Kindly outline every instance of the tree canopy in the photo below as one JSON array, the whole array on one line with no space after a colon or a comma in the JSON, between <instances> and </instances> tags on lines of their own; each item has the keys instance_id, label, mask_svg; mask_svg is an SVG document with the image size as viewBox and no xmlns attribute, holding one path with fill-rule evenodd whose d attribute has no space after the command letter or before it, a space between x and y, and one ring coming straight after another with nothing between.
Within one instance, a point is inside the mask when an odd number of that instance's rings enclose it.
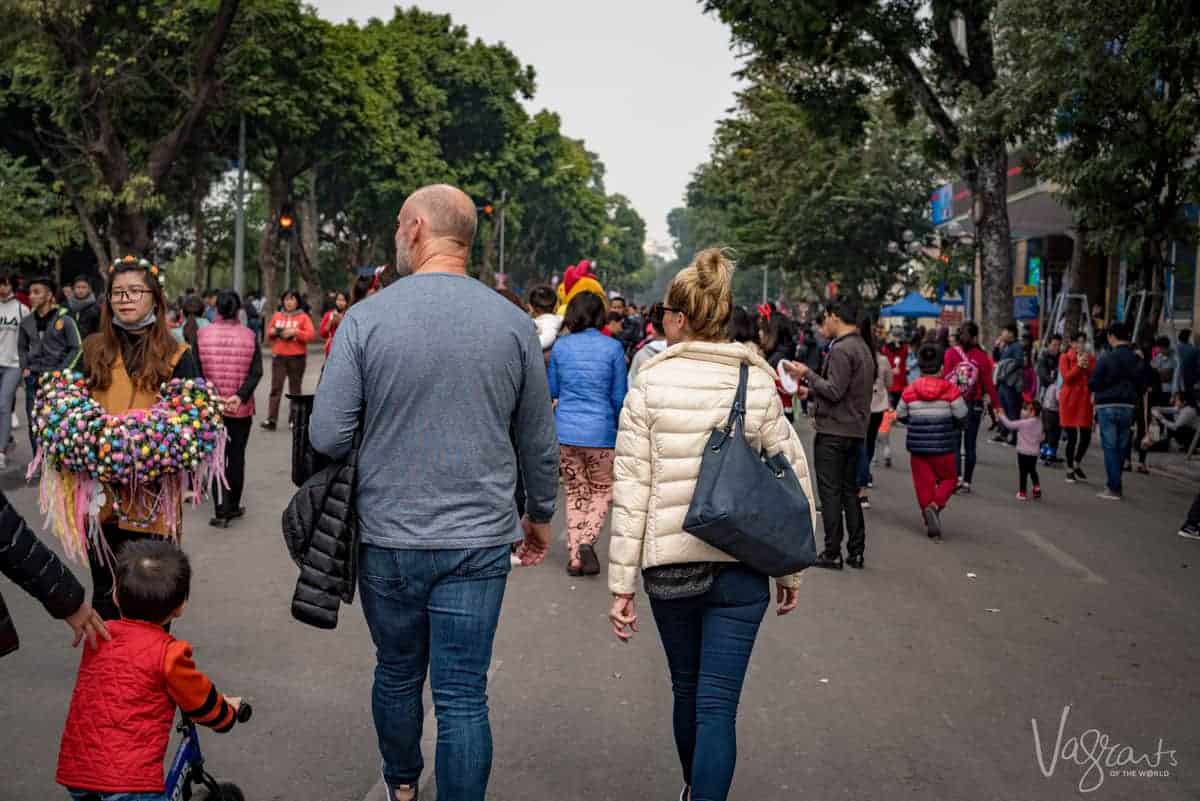
<instances>
[{"instance_id":1,"label":"tree canopy","mask_svg":"<svg viewBox=\"0 0 1200 801\"><path fill-rule=\"evenodd\" d=\"M936 173L920 153L920 131L914 124L902 125L882 102L869 103L863 136L846 139L825 137L814 113L794 103L780 84L762 76L741 93L731 116L719 122L710 160L697 170L687 190L688 207L674 210L668 219L679 257L686 260L698 249L716 244L729 245L742 265L785 273L803 297L820 297L831 280L855 298L881 306L891 292L922 280L899 245L909 230L914 238L928 232L927 198ZM745 287L743 298L754 297L754 287Z\"/></svg>"},{"instance_id":2,"label":"tree canopy","mask_svg":"<svg viewBox=\"0 0 1200 801\"><path fill-rule=\"evenodd\" d=\"M1131 287L1157 293L1147 324L1158 319L1171 241L1196 242L1196 225L1185 220L1184 206L1200 197L1200 162L1196 157L1197 132L1200 128L1200 8L1185 0L1137 4L1112 0L1006 0L1001 9L1003 67L1009 78L1004 101L1012 111L1013 127L1035 156L1038 173L1054 183L1057 192L1073 211L1083 244L1112 253L1126 252L1135 268Z\"/></svg>"},{"instance_id":3,"label":"tree canopy","mask_svg":"<svg viewBox=\"0 0 1200 801\"><path fill-rule=\"evenodd\" d=\"M396 213L409 193L424 184L449 181L471 194L483 210L473 263L482 278L500 270L500 219L504 219L504 268L518 287L545 278L584 257L597 258L619 286L643 268L644 222L624 197L606 193L603 163L582 141L565 136L557 114L525 110L535 91L535 71L503 45L481 42L446 15L397 8L390 19L334 25L297 0L162 0L92 3L19 0L0 9L0 171L23 188L0 211L0 226L17 211L31 221L6 247L7 259L39 265L83 241L99 264L131 251L165 260L186 255L194 283L208 283L231 263L228 213L213 213L212 204L233 202L222 183L236 156L239 121L245 120L248 168L253 178L249 224L258 250L247 258L264 291L274 292L286 247L304 283L318 286L363 264L391 263ZM294 240L283 240L277 223L285 208L296 221Z\"/></svg>"}]
</instances>

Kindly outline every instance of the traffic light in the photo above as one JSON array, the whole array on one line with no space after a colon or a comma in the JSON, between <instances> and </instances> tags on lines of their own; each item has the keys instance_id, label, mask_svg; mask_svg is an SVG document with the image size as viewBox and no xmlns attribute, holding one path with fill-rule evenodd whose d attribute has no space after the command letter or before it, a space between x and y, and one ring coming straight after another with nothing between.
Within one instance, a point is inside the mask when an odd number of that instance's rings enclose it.
<instances>
[{"instance_id":1,"label":"traffic light","mask_svg":"<svg viewBox=\"0 0 1200 801\"><path fill-rule=\"evenodd\" d=\"M279 229L279 233L282 238L291 238L295 227L295 218L292 204L286 202L281 210L278 223Z\"/></svg>"}]
</instances>

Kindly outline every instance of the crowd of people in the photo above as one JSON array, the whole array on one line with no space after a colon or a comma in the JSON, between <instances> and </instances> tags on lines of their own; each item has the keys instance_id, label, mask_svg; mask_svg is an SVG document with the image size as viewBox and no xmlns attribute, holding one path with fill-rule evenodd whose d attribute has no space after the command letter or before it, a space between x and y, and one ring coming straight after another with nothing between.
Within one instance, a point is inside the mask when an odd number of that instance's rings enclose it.
<instances>
[{"instance_id":1,"label":"crowd of people","mask_svg":"<svg viewBox=\"0 0 1200 801\"><path fill-rule=\"evenodd\" d=\"M334 460L353 458L356 472L353 500L360 549L350 561L376 654L372 707L389 799L416 801L422 773L422 692L428 672L439 726L435 766L439 799L483 801L493 756L485 685L509 571L546 560L560 489L565 499L567 575L588 578L604 571L596 543L611 516L607 571L611 633L624 642L639 633L638 589L646 594L673 687L672 726L686 801L727 799L736 763L736 712L755 640L768 607L785 616L797 607L800 573L777 571L775 581L702 538L686 523L714 432L737 424L753 451L781 461L809 502L808 519L788 521L800 532L823 531L813 564L830 570L864 569L874 468L893 464L892 434L903 426L919 520L930 540L941 541L951 499L972 494L981 429L990 418L996 446L1014 448L1016 501L1041 501L1048 470L1065 464L1065 482L1087 482L1083 459L1098 426L1106 476L1100 498L1121 500L1125 472L1146 467L1149 455L1195 442L1197 353L1188 333L1134 348L1122 323L1108 325L1100 348L1087 334L1050 336L1040 345L1013 323L986 349L973 321L955 331L883 328L851 297L836 297L811 321L797 321L772 303L748 309L733 303L733 265L719 249L705 250L669 281L663 300L645 308L608 294L586 260L565 271L561 283L531 287L525 297L488 288L466 274L477 214L469 196L449 186L432 186L411 194L396 220L397 273L408 277L382 288L377 275L324 297L318 319L302 294L288 290L271 310L257 293L191 292L169 304L158 266L128 258L111 265L100 300L85 279L60 300L53 280L37 277L24 286L0 273L0 410L25 381L31 443L38 381L45 373L77 369L105 413L148 410L165 380L204 378L220 405L225 429L224 478L210 524L225 528L244 515L245 460L266 345L273 356L265 431L277 428L284 386L301 393L311 343L323 338L325 356L307 433L314 448ZM157 801L163 794L161 763L176 708L220 732L232 728L240 700L220 694L169 630L186 605L193 568L178 545L180 510L148 505L136 487L119 487L101 515L103 539L89 545L92 598L0 495L0 567L87 642L63 737L57 780L77 799ZM0 655L16 647L16 634L0 602ZM1200 495L1180 535L1200 540ZM812 464L795 423L811 415ZM16 415L0 412L0 441L7 441Z\"/></svg>"}]
</instances>

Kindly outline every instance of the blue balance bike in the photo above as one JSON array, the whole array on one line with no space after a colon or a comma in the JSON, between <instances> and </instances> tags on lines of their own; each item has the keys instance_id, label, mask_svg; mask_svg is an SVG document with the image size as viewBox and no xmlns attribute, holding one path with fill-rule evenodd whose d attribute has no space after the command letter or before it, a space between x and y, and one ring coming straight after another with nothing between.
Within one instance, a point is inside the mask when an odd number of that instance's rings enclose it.
<instances>
[{"instance_id":1,"label":"blue balance bike","mask_svg":"<svg viewBox=\"0 0 1200 801\"><path fill-rule=\"evenodd\" d=\"M191 801L194 797L198 801L245 801L244 793L233 783L219 782L206 771L195 724L184 716L176 729L183 736L171 763L165 785L165 797L171 801ZM252 707L243 700L237 714L237 722L242 723L248 722L252 715ZM200 794L193 795L197 787L204 788Z\"/></svg>"}]
</instances>

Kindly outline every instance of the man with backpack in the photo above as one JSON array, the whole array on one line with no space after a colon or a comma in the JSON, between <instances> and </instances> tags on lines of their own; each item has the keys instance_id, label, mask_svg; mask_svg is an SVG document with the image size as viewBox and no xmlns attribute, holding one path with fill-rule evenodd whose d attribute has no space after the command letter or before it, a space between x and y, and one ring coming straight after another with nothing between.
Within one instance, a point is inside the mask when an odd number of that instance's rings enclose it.
<instances>
[{"instance_id":1,"label":"man with backpack","mask_svg":"<svg viewBox=\"0 0 1200 801\"><path fill-rule=\"evenodd\" d=\"M959 478L958 493L969 494L977 457L977 439L984 412L984 394L995 408L1001 408L993 377L993 360L979 345L979 327L974 321L965 323L959 333L959 345L945 352L943 377L958 388L968 408L961 449L956 460Z\"/></svg>"},{"instance_id":2,"label":"man with backpack","mask_svg":"<svg viewBox=\"0 0 1200 801\"><path fill-rule=\"evenodd\" d=\"M995 381L1000 404L1007 418L1011 420L1019 420L1022 403L1022 392L1024 380L1025 350L1019 340L1017 325L1009 322L1001 332L999 358L995 370ZM993 441L1016 446L1016 431L1006 431L1002 429Z\"/></svg>"}]
</instances>

